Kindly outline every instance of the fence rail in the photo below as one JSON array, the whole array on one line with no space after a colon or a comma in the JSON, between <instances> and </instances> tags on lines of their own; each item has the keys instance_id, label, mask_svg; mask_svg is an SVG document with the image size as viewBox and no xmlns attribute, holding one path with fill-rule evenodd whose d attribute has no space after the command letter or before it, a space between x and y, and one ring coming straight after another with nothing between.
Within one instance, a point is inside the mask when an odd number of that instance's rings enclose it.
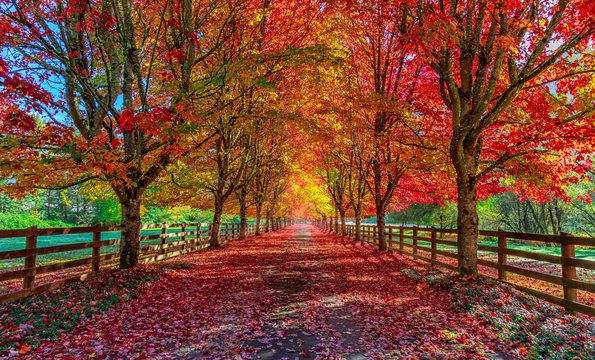
<instances>
[{"instance_id":1,"label":"fence rail","mask_svg":"<svg viewBox=\"0 0 595 360\"><path fill-rule=\"evenodd\" d=\"M120 239L112 239L102 240L102 233L121 230L120 226L94 226L90 227L62 228L48 228L40 229L36 227L14 230L0 230L0 239L15 238L25 238L25 249L0 251L0 261L23 259L23 267L0 272L0 304L9 302L57 288L72 283L83 280L91 274L98 272L103 268L114 267L119 256L115 246L120 244ZM172 258L207 247L212 225L208 223L183 223L181 224L163 224L143 225L141 230L161 230L160 234L145 235L140 237L140 256L139 263L143 264ZM69 235L71 234L92 234L92 241L43 247L37 247L38 236ZM44 255L51 255L91 249L90 256L46 264L39 264L38 257ZM225 243L240 238L240 223L223 223L220 232L220 242ZM50 274L70 269L77 269L76 275L66 274L62 278L42 284L35 284L40 275ZM270 229L274 230L287 226L293 222L280 219L272 222ZM246 236L256 235L256 224L248 224ZM263 234L266 230L265 223L261 223L259 232ZM18 289L15 282L22 279L22 286ZM150 243L159 239L159 242Z\"/></svg>"},{"instance_id":2,"label":"fence rail","mask_svg":"<svg viewBox=\"0 0 595 360\"><path fill-rule=\"evenodd\" d=\"M480 273L493 277L517 289L544 300L563 307L570 313L579 312L595 317L595 306L579 301L578 290L587 293L587 297L595 298L595 283L577 277L577 268L595 272L595 259L586 259L576 258L575 253L576 246L588 247L595 251L595 238L583 237L576 237L566 233L558 235L547 235L500 231L489 231L481 230L479 236L497 239L497 246L478 245L478 250L497 258L493 260L479 258L478 265L496 270L493 274L480 268ZM454 271L458 271L457 230L428 227L386 225L386 234L389 248L409 257ZM509 248L509 240L527 240L553 244L560 247L560 255L545 254L524 250ZM511 262L508 256L562 266L561 276L518 266L517 262ZM510 273L562 287L560 296L516 283L510 277ZM378 240L378 233L376 225L361 225L361 239L377 246ZM315 224L326 230L336 231L336 224L320 221ZM348 237L355 237L356 230L355 225L345 225ZM451 258L453 262L446 262Z\"/></svg>"}]
</instances>

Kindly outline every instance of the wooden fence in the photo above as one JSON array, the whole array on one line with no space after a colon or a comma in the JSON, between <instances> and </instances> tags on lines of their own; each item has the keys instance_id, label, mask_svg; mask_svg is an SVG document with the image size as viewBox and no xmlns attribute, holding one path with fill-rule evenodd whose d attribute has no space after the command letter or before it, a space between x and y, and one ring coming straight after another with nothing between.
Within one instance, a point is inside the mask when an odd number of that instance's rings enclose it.
<instances>
[{"instance_id":1,"label":"wooden fence","mask_svg":"<svg viewBox=\"0 0 595 360\"><path fill-rule=\"evenodd\" d=\"M0 304L20 299L29 296L42 293L72 283L83 280L91 274L98 272L103 268L115 267L119 256L117 246L121 239L110 239L102 240L102 233L122 230L118 226L96 226L92 227L58 228L39 229L35 227L16 230L0 230L0 238L25 238L25 249L0 252L0 260L21 260L23 264L22 268L0 272L0 289L22 278L22 288L17 290L14 286L6 292L0 295ZM211 230L211 224L185 224L167 224L143 225L142 230L160 230L160 233L141 236L140 258L139 263L143 264L176 257L208 246L208 240ZM92 241L62 245L37 247L38 236L68 235L69 234L92 234ZM65 261L39 265L38 256L66 253L72 251L86 251L88 255ZM239 238L240 224L229 223L221 225L220 242L224 243ZM36 286L36 277L74 268L76 275L70 273L65 277ZM272 222L271 230L275 230L290 225L291 221L279 220ZM256 231L256 224L248 224L247 236L254 235ZM260 233L265 233L265 225L261 223Z\"/></svg>"},{"instance_id":2,"label":"wooden fence","mask_svg":"<svg viewBox=\"0 0 595 360\"><path fill-rule=\"evenodd\" d=\"M496 239L495 246L478 244L478 251L493 255L498 259L479 259L480 273L495 277L500 281L529 294L557 305L562 306L571 313L579 312L595 317L595 307L579 301L578 290L587 293L587 297L595 298L595 283L577 277L577 268L595 272L595 259L583 259L575 257L575 246L591 248L595 253L595 238L575 237L569 234L549 235L481 230L480 237ZM458 271L457 230L428 227L408 226L393 226L387 225L386 230L387 241L390 249L419 260L454 271ZM517 249L508 248L509 240L525 240L554 245L561 248L560 255L552 255ZM508 274L514 274L562 287L563 296L559 296L515 283ZM561 265L561 276L554 274L518 266L517 262L511 262L509 257L534 260L551 265ZM362 240L378 245L378 233L376 225L361 225ZM334 224L321 222L317 222L318 227L334 231ZM355 225L346 225L348 236L355 237ZM498 272L490 274L486 271L482 271L481 266L494 269ZM451 259L450 263L444 260Z\"/></svg>"}]
</instances>

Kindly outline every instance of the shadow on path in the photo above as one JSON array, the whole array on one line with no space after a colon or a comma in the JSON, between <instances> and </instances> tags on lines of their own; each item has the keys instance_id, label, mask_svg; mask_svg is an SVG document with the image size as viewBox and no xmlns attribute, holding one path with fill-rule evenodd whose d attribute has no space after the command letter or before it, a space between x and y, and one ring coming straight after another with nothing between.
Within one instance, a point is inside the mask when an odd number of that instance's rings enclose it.
<instances>
[{"instance_id":1,"label":"shadow on path","mask_svg":"<svg viewBox=\"0 0 595 360\"><path fill-rule=\"evenodd\" d=\"M478 359L513 358L514 350L500 341L498 335L451 309L449 294L422 286L408 279L400 271L410 263L398 255L376 251L368 245L325 233L310 225L296 225L265 235L227 244L223 250L198 252L169 261L184 265L173 267L156 282L143 288L137 298L119 305L112 310L63 335L61 341L43 344L26 358L101 359L365 359Z\"/></svg>"}]
</instances>

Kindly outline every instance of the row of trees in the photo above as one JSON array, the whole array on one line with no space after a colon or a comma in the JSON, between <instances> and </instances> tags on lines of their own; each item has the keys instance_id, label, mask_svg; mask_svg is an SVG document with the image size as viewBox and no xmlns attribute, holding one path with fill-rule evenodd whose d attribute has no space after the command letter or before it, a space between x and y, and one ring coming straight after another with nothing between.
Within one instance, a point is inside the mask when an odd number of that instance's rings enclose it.
<instances>
[{"instance_id":1,"label":"row of trees","mask_svg":"<svg viewBox=\"0 0 595 360\"><path fill-rule=\"evenodd\" d=\"M136 2L126 0L44 1L4 1L0 8L2 33L0 40L2 59L0 66L3 93L20 95L3 98L0 107L2 134L1 173L9 181L3 189L14 196L23 196L36 188L63 189L84 184L99 194L113 193L121 206L122 232L120 268L130 268L138 263L142 205L184 205L199 208L214 208L213 231L210 240L211 247L219 247L219 228L225 207L238 206L242 219L242 234L246 235L246 214L253 207L258 221L288 215L289 209L283 206L282 197L288 187L291 170L287 162L295 148L284 145L283 139L292 136L289 122L292 111L283 101L283 84L293 76L299 76L303 64L317 61L320 56L312 42L312 22L323 11L316 2L300 1L290 3L267 0L187 0Z\"/></svg>"},{"instance_id":2,"label":"row of trees","mask_svg":"<svg viewBox=\"0 0 595 360\"><path fill-rule=\"evenodd\" d=\"M549 2L521 1L378 1L335 2L332 22L335 50L342 61L319 85L319 110L315 112L323 125L316 148L319 176L325 185L334 212L320 213L319 218L334 217L338 232L347 215L353 216L358 227L362 215L374 215L379 229L379 250L388 248L384 233L385 215L389 209L397 211L411 204L443 204L454 200L459 243L459 271L464 274L477 273L478 200L507 191L537 202L519 202L527 206L546 201L571 201L568 184L592 183L592 158L595 151L593 57L592 48L595 30L594 7L586 2L561 0ZM574 200L590 200L588 188ZM560 230L559 216L554 215L555 231Z\"/></svg>"},{"instance_id":3,"label":"row of trees","mask_svg":"<svg viewBox=\"0 0 595 360\"><path fill-rule=\"evenodd\" d=\"M179 205L214 209L214 230L210 246L218 247L218 229L224 209L236 208L245 223L246 213L253 211L257 219L306 214L318 217L336 217L375 215L380 229L380 249L388 248L384 235L385 213L416 203L456 202L461 273L477 272L478 199L510 190L541 202L555 197L568 202L567 185L590 181L595 134L593 127L593 43L595 8L586 0L527 1L385 0L365 1L185 0L138 2L106 0L37 2L12 0L2 3L0 20L2 152L0 158L2 176L10 179L4 189L18 196L36 187L59 189L90 182L98 193L113 192L122 208L121 267L136 265L142 204Z\"/></svg>"}]
</instances>

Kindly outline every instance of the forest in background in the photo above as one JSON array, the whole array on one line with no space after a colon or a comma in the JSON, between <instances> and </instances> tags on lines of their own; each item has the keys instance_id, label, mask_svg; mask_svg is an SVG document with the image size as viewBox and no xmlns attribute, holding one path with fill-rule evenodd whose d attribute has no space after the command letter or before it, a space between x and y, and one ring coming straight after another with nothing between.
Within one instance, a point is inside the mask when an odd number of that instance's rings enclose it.
<instances>
[{"instance_id":1,"label":"forest in background","mask_svg":"<svg viewBox=\"0 0 595 360\"><path fill-rule=\"evenodd\" d=\"M0 194L0 229L20 229L32 226L45 227L62 227L102 225L119 225L121 221L120 203L113 199L102 199L90 198L76 187L60 191L48 190L42 190L36 195L28 196L22 199L12 199ZM212 211L193 208L186 206L172 207L148 206L142 208L142 222L146 224L167 223L181 223L212 222L213 218ZM224 215L222 221L240 223L240 218L236 215Z\"/></svg>"},{"instance_id":2,"label":"forest in background","mask_svg":"<svg viewBox=\"0 0 595 360\"><path fill-rule=\"evenodd\" d=\"M493 195L486 199L478 202L479 218L479 229L496 230L501 229L507 231L544 234L557 234L564 232L579 236L595 237L595 193L590 194L591 202L575 200L571 202L565 202L555 197L552 201L539 202L529 199L524 199L511 192ZM389 213L386 219L387 223L432 226L443 228L456 228L457 218L457 205L453 202L447 202L445 206L437 204L412 204L404 210ZM376 223L376 218L372 217L362 221L366 223Z\"/></svg>"},{"instance_id":3,"label":"forest in background","mask_svg":"<svg viewBox=\"0 0 595 360\"><path fill-rule=\"evenodd\" d=\"M548 202L539 202L529 199L523 199L511 192L494 195L478 203L481 229L494 230L500 229L508 231L547 234L557 234L564 232L585 236L595 237L595 204L582 201L565 202L556 198ZM120 205L116 200L90 198L77 187L62 191L44 190L35 195L20 200L10 199L5 196L0 196L0 229L15 229L33 226L44 227L58 227L102 225L118 225L121 221ZM434 204L412 204L404 210L387 214L387 223L432 226L443 228L455 228L457 215L456 203L449 202L444 205ZM142 222L146 224L211 222L213 218L213 212L184 206L174 207L147 206L142 209ZM224 222L240 223L239 215L224 215ZM366 223L376 223L376 217L369 217L362 222ZM591 194L593 201L595 194Z\"/></svg>"}]
</instances>

